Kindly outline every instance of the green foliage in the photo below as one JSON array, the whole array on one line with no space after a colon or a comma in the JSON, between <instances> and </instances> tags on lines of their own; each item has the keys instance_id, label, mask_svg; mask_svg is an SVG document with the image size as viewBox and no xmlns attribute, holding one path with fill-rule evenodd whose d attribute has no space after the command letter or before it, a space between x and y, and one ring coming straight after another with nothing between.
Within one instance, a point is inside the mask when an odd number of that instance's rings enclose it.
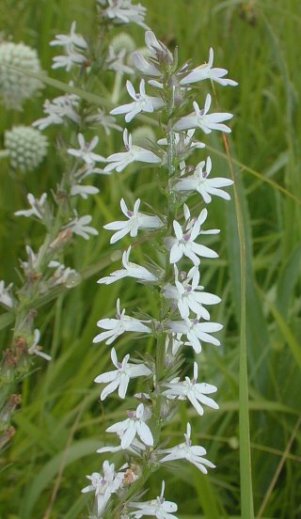
<instances>
[{"instance_id":1,"label":"green foliage","mask_svg":"<svg viewBox=\"0 0 301 519\"><path fill-rule=\"evenodd\" d=\"M190 59L197 65L207 59L209 45L215 49L216 63L229 69L231 77L239 82L239 88L214 91L216 105L235 114L228 159L221 136L210 142L215 175L230 175L231 161L237 180L236 187L245 239L244 259L246 320L245 327L249 375L250 423L255 517L284 519L300 517L301 455L298 425L301 357L301 281L300 277L301 201L300 151L301 117L297 109L301 87L298 40L301 27L301 5L299 0L227 0L144 0L149 10L148 23L162 40L171 46L179 45L181 61ZM46 350L55 358L49 365L39 360L32 365L32 373L19 384L23 404L15 416L16 435L0 457L0 517L4 519L52 519L87 518L89 503L79 490L86 484L85 475L99 469L102 459L94 451L106 441L105 429L113 418L121 416L125 405L117 407L113 397L104 411L92 379L110 365L106 345L92 345L97 319L113 313L117 294L121 292L127 308L156 312L156 301L149 292L137 296L134 282L105 287L96 285L96 280L110 271L109 234L101 229L103 224L119 217L118 202L130 183L139 197L144 191L139 176L149 179L148 190L158 182L146 168L109 179L95 201L83 201L83 207L88 211L92 207L94 225L99 228L100 236L83 247L80 241L74 242L69 262L83 274L83 283L39 308L38 320ZM222 350L207 350L203 371L207 378L219 387L220 411L206 413L203 418L191 416L197 436L208 451L208 458L215 461L217 468L205 478L187 465L169 473L168 499L175 500L185 512L181 519L241 517L241 500L238 440L242 424L238 425L239 405L239 383L240 327L242 314L240 245L235 205L218 200L211 206L210 227L221 227L220 259L206 271L204 283L224 300L212 317L225 323ZM43 97L52 97L67 88L64 74L50 71L51 57L54 53L48 42L55 34L67 32L73 19L78 19L78 30L86 34L95 29L92 1L29 0L25 2L2 0L0 10L3 35L37 48L43 69L62 83L49 82L42 97L27 102L23 113L2 110L0 125L1 134L13 124L28 124L40 117ZM23 206L26 191L38 194L53 187L63 166L53 148L37 171L21 177L12 173L7 163L1 162L0 219L1 264L0 279L18 282L18 258L23 258L24 236L31 236L34 247L39 243L41 230L38 226L15 218L13 212ZM3 348L7 343L12 320L10 314L1 314L0 321ZM182 439L184 413L166 428L165 433ZM140 344L126 337L119 344L121 351L139 352ZM138 42L143 43L143 32L136 27L131 30ZM118 149L121 138L117 135L115 144L106 141L107 150ZM150 483L150 496L160 488L155 478ZM83 95L104 96L100 88ZM56 128L46 131L51 139L55 134Z\"/></svg>"}]
</instances>

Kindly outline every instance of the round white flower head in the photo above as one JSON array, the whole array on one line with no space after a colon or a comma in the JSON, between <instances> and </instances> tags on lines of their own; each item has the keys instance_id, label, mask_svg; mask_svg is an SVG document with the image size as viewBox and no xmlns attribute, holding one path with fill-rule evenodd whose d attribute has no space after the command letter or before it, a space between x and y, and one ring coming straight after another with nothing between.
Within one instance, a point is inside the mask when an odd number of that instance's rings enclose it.
<instances>
[{"instance_id":1,"label":"round white flower head","mask_svg":"<svg viewBox=\"0 0 301 519\"><path fill-rule=\"evenodd\" d=\"M145 422L149 417L149 412L141 402L137 407L136 411L128 411L128 418L109 427L105 431L116 433L121 439L121 445L122 449L127 449L132 443L137 435L143 443L147 446L153 446L154 442L151 430L150 429Z\"/></svg>"},{"instance_id":2,"label":"round white flower head","mask_svg":"<svg viewBox=\"0 0 301 519\"><path fill-rule=\"evenodd\" d=\"M189 423L187 423L187 431L184 435L185 439L185 442L176 446L172 448L162 450L161 452L167 454L159 461L162 463L182 459L184 459L196 466L202 473L207 474L207 467L211 468L215 468L215 465L208 460L202 457L206 455L206 449L200 446L192 446L191 437L191 427Z\"/></svg>"},{"instance_id":3,"label":"round white flower head","mask_svg":"<svg viewBox=\"0 0 301 519\"><path fill-rule=\"evenodd\" d=\"M22 172L30 171L38 167L46 155L47 153L48 142L46 137L37 130L30 127L22 126L16 126L11 129L6 131L4 137L4 144L9 157L10 163L14 169L18 169Z\"/></svg>"},{"instance_id":4,"label":"round white flower head","mask_svg":"<svg viewBox=\"0 0 301 519\"><path fill-rule=\"evenodd\" d=\"M125 308L121 312L120 303L120 299L118 299L116 305L116 319L108 318L102 319L97 322L97 326L106 330L108 330L101 333L94 337L93 343L97 343L99 342L106 341L105 343L109 345L114 342L114 340L124 333L129 331L132 332L151 333L151 329L138 319L125 315Z\"/></svg>"},{"instance_id":5,"label":"round white flower head","mask_svg":"<svg viewBox=\"0 0 301 519\"><path fill-rule=\"evenodd\" d=\"M29 74L37 74L41 73L41 69L39 59L36 50L22 43L4 42L0 44L0 96L3 100L5 105L9 108L20 109L25 100L33 97L36 92L43 86L41 81L33 77Z\"/></svg>"},{"instance_id":6,"label":"round white flower head","mask_svg":"<svg viewBox=\"0 0 301 519\"><path fill-rule=\"evenodd\" d=\"M121 199L120 204L121 210L128 220L117 221L104 225L104 228L108 230L112 230L116 231L111 238L110 243L113 244L122 238L127 234L130 234L131 237L136 237L139 229L157 229L163 226L163 222L156 216L149 215L139 212L141 202L140 198L136 200L133 210L130 210L125 203L124 199Z\"/></svg>"},{"instance_id":7,"label":"round white flower head","mask_svg":"<svg viewBox=\"0 0 301 519\"><path fill-rule=\"evenodd\" d=\"M128 354L123 358L122 362L118 362L118 360L115 348L112 348L111 355L112 362L117 370L109 371L98 376L93 380L97 383L108 384L102 391L100 397L103 400L118 388L118 394L120 398L124 399L125 397L130 379L142 376L148 376L152 373L150 369L143 364L137 364L129 363L130 355Z\"/></svg>"},{"instance_id":8,"label":"round white flower head","mask_svg":"<svg viewBox=\"0 0 301 519\"><path fill-rule=\"evenodd\" d=\"M175 131L180 131L189 129L194 128L199 128L206 134L208 134L215 130L221 131L226 133L230 133L231 129L226 125L222 122L232 118L234 114L226 113L214 113L208 114L211 106L212 98L210 94L207 94L204 107L203 109L200 109L198 104L195 100L193 103L194 111L187 116L185 116L178 120L174 126Z\"/></svg>"},{"instance_id":9,"label":"round white flower head","mask_svg":"<svg viewBox=\"0 0 301 519\"><path fill-rule=\"evenodd\" d=\"M137 510L130 514L130 517L137 519L141 518L143 516L153 516L159 519L178 519L172 512L176 512L178 508L176 503L169 501L165 500L164 495L165 487L165 483L163 480L162 485L161 494L155 499L149 501L141 502L130 502L128 506Z\"/></svg>"},{"instance_id":10,"label":"round white flower head","mask_svg":"<svg viewBox=\"0 0 301 519\"><path fill-rule=\"evenodd\" d=\"M216 392L218 390L215 386L205 383L198 383L198 366L196 362L194 362L194 373L193 380L186 376L184 381L182 383L178 377L165 384L168 389L163 392L163 395L170 399L176 399L183 400L188 399L195 409L198 414L202 416L204 413L203 405L206 405L211 408L215 409L219 408L218 404L211 398L205 395Z\"/></svg>"}]
</instances>

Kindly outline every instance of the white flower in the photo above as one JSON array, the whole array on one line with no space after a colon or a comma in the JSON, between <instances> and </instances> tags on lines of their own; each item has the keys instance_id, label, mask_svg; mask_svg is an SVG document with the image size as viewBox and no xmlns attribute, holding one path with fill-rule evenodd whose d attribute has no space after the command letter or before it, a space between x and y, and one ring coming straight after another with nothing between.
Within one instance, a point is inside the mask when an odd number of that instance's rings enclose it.
<instances>
[{"instance_id":1,"label":"white flower","mask_svg":"<svg viewBox=\"0 0 301 519\"><path fill-rule=\"evenodd\" d=\"M210 173L212 168L212 162L209 156L206 161L199 162L192 175L180 179L174 186L174 190L182 192L189 191L197 191L202 197L205 203L210 203L212 199L212 196L217 196L226 200L230 200L230 195L221 188L229 186L233 184L232 180L225 178L219 177L208 179Z\"/></svg>"},{"instance_id":2,"label":"white flower","mask_svg":"<svg viewBox=\"0 0 301 519\"><path fill-rule=\"evenodd\" d=\"M178 508L176 503L169 501L165 500L164 495L165 487L165 483L163 480L161 494L155 499L149 501L141 502L133 502L129 503L129 507L136 508L136 511L131 513L130 517L137 519L141 518L143 516L154 516L158 519L178 519L172 512L176 512Z\"/></svg>"},{"instance_id":3,"label":"white flower","mask_svg":"<svg viewBox=\"0 0 301 519\"><path fill-rule=\"evenodd\" d=\"M88 165L93 165L97 162L104 162L105 160L103 157L97 154L92 151L97 145L99 141L99 137L95 136L90 143L86 143L83 135L79 132L78 137L79 149L70 148L66 151L71 155L82 160Z\"/></svg>"},{"instance_id":4,"label":"white flower","mask_svg":"<svg viewBox=\"0 0 301 519\"><path fill-rule=\"evenodd\" d=\"M110 243L113 244L122 238L127 234L130 234L131 237L136 237L139 229L158 229L164 225L160 218L156 216L149 215L139 212L141 200L137 199L135 202L133 210L128 209L123 197L120 202L120 206L123 213L128 219L124 221L117 221L104 225L104 229L117 231L111 238Z\"/></svg>"},{"instance_id":5,"label":"white flower","mask_svg":"<svg viewBox=\"0 0 301 519\"><path fill-rule=\"evenodd\" d=\"M107 7L102 11L102 15L110 19L114 22L118 24L122 24L135 23L140 26L146 29L147 27L144 20L146 13L146 8L140 4L134 5L132 4L131 0L106 0L106 3L102 0L97 0L101 6L106 5Z\"/></svg>"},{"instance_id":6,"label":"white flower","mask_svg":"<svg viewBox=\"0 0 301 519\"><path fill-rule=\"evenodd\" d=\"M176 147L177 155L181 155L186 154L196 149L203 149L205 146L205 144L199 141L193 141L193 137L195 133L195 129L191 129L186 132L177 133L179 132L174 132L174 144ZM157 141L157 144L167 146L168 144L168 138L162 138Z\"/></svg>"},{"instance_id":7,"label":"white flower","mask_svg":"<svg viewBox=\"0 0 301 519\"><path fill-rule=\"evenodd\" d=\"M13 308L14 304L13 299L10 293L12 285L13 284L11 284L6 287L5 288L5 284L3 280L1 280L0 283L0 303L1 303L8 308Z\"/></svg>"},{"instance_id":8,"label":"white flower","mask_svg":"<svg viewBox=\"0 0 301 519\"><path fill-rule=\"evenodd\" d=\"M118 298L117 302L117 306L116 319L108 318L102 319L97 322L97 326L106 330L108 330L99 334L93 339L93 343L97 343L99 342L106 341L105 343L109 345L114 342L114 340L125 332L129 331L132 332L150 333L151 329L138 319L125 315L125 309L120 312L120 301Z\"/></svg>"},{"instance_id":9,"label":"white flower","mask_svg":"<svg viewBox=\"0 0 301 519\"><path fill-rule=\"evenodd\" d=\"M185 342L186 345L191 345L196 353L200 353L202 349L201 341L212 344L216 346L220 346L220 341L210 334L221 330L224 326L219 323L215 322L199 322L198 319L191 320L187 318L181 321L168 321L167 324L168 328L174 333L179 334L185 334L188 342Z\"/></svg>"},{"instance_id":10,"label":"white flower","mask_svg":"<svg viewBox=\"0 0 301 519\"><path fill-rule=\"evenodd\" d=\"M177 398L181 400L188 399L195 409L198 414L202 416L204 414L204 410L202 404L215 409L219 408L218 404L211 398L206 395L216 392L218 390L215 386L205 383L198 383L198 366L196 362L194 362L194 375L192 380L186 376L184 381L180 381L179 376L168 383L163 384L169 388L163 392L163 395L171 399Z\"/></svg>"},{"instance_id":11,"label":"white flower","mask_svg":"<svg viewBox=\"0 0 301 519\"><path fill-rule=\"evenodd\" d=\"M47 354L41 350L41 346L39 346L40 336L41 335L39 330L35 328L34 333L34 337L32 345L28 348L28 354L32 355L34 354L48 361L51 361L51 356Z\"/></svg>"},{"instance_id":12,"label":"white flower","mask_svg":"<svg viewBox=\"0 0 301 519\"><path fill-rule=\"evenodd\" d=\"M86 215L81 217L76 217L75 219L68 223L69 224L65 227L71 229L73 233L78 235L82 237L86 240L90 238L90 235L98 235L98 231L94 228L88 225L91 222L92 218L90 215Z\"/></svg>"},{"instance_id":13,"label":"white flower","mask_svg":"<svg viewBox=\"0 0 301 519\"><path fill-rule=\"evenodd\" d=\"M108 54L106 58L106 65L109 70L112 70L117 73L124 74L122 73L129 74L133 74L134 70L126 63L127 55L127 50L124 48L117 50L111 44L108 49Z\"/></svg>"},{"instance_id":14,"label":"white flower","mask_svg":"<svg viewBox=\"0 0 301 519\"><path fill-rule=\"evenodd\" d=\"M102 278L97 281L99 283L108 285L123 278L127 277L131 277L136 279L142 282L154 282L159 279L147 269L135 263L129 261L130 251L131 253L131 246L125 251L123 253L122 258L122 262L124 269L118 270L112 273L108 276Z\"/></svg>"},{"instance_id":15,"label":"white flower","mask_svg":"<svg viewBox=\"0 0 301 519\"><path fill-rule=\"evenodd\" d=\"M70 120L77 124L80 122L80 117L76 111L79 105L80 99L78 95L72 94L68 94L54 98L52 101L46 100L43 106L44 113L48 115L43 118L36 120L31 126L36 127L40 130L43 130L51 125L56 125L63 124L65 118Z\"/></svg>"},{"instance_id":16,"label":"white flower","mask_svg":"<svg viewBox=\"0 0 301 519\"><path fill-rule=\"evenodd\" d=\"M71 196L75 196L79 195L82 198L87 200L88 196L97 194L99 191L98 187L87 185L74 184L71 188L70 192Z\"/></svg>"},{"instance_id":17,"label":"white flower","mask_svg":"<svg viewBox=\"0 0 301 519\"><path fill-rule=\"evenodd\" d=\"M92 482L86 487L82 489L81 493L95 492L95 496L97 504L97 516L101 517L112 494L117 492L118 489L122 486L124 475L122 472L116 473L114 468L114 464L109 464L108 460L103 462L103 475L99 473L95 472L86 478Z\"/></svg>"},{"instance_id":18,"label":"white flower","mask_svg":"<svg viewBox=\"0 0 301 519\"><path fill-rule=\"evenodd\" d=\"M198 103L195 101L193 102L194 112L188 115L183 117L177 121L174 127L174 130L179 131L186 130L192 128L201 128L206 135L212 132L212 130L217 130L222 131L226 133L230 133L231 129L226 125L221 122L231 119L233 116L233 114L227 113L216 113L208 114L211 104L212 99L210 94L207 95L204 108L200 110Z\"/></svg>"},{"instance_id":19,"label":"white flower","mask_svg":"<svg viewBox=\"0 0 301 519\"><path fill-rule=\"evenodd\" d=\"M76 22L73 22L71 26L70 35L57 35L55 39L50 42L50 46L62 46L67 54L62 56L57 56L53 58L53 62L52 69L61 68L65 68L68 72L72 67L74 65L80 65L86 62L87 58L81 52L87 50L88 46L87 43L83 37L75 32L76 26Z\"/></svg>"},{"instance_id":20,"label":"white flower","mask_svg":"<svg viewBox=\"0 0 301 519\"><path fill-rule=\"evenodd\" d=\"M160 64L162 63L171 65L173 62L173 57L171 53L167 47L160 41L156 38L155 34L151 31L146 31L145 36L145 42L150 55L148 60L141 52L137 51L132 54L132 60L135 66L139 71L142 75L156 77L161 77L162 73L160 69ZM154 87L162 88L162 83L155 81L150 82Z\"/></svg>"},{"instance_id":21,"label":"white flower","mask_svg":"<svg viewBox=\"0 0 301 519\"><path fill-rule=\"evenodd\" d=\"M204 245L195 243L195 241L200 234L217 234L220 230L214 229L205 231L201 230L201 226L205 221L207 217L207 210L203 209L197 219L193 220L190 219L190 213L188 208L185 204L184 209L186 223L184 229L181 226L175 219L173 223L173 227L175 232L176 238L170 238L169 241L172 245L170 251L170 263L174 264L180 261L183 256L189 257L195 266L200 264L199 256L207 258L214 258L218 257L217 253Z\"/></svg>"},{"instance_id":22,"label":"white flower","mask_svg":"<svg viewBox=\"0 0 301 519\"><path fill-rule=\"evenodd\" d=\"M184 435L185 439L185 443L180 444L172 448L162 450L161 453L166 453L168 454L161 459L161 463L172 461L180 459L185 459L189 462L196 466L202 473L207 474L207 467L212 468L216 467L208 460L202 457L206 455L206 451L203 447L199 446L191 446L191 427L189 423L187 425L187 431Z\"/></svg>"},{"instance_id":23,"label":"white flower","mask_svg":"<svg viewBox=\"0 0 301 519\"><path fill-rule=\"evenodd\" d=\"M161 163L161 159L151 151L136 145L132 144L132 136L128 132L126 128L123 133L123 139L125 147L127 151L113 154L109 156L106 160L109 163L104 169L105 172L109 172L115 170L119 172L123 171L128 165L135 161L153 164Z\"/></svg>"},{"instance_id":24,"label":"white flower","mask_svg":"<svg viewBox=\"0 0 301 519\"><path fill-rule=\"evenodd\" d=\"M235 86L238 84L236 81L223 77L229 72L225 69L221 68L213 68L214 53L214 49L210 48L209 53L209 58L208 62L195 68L186 76L179 82L181 86L189 85L190 84L207 79L210 79L224 86L228 85Z\"/></svg>"},{"instance_id":25,"label":"white flower","mask_svg":"<svg viewBox=\"0 0 301 519\"><path fill-rule=\"evenodd\" d=\"M56 269L53 274L51 280L54 286L64 284L68 289L74 286L80 281L80 277L79 273L75 270L71 268L66 266L58 261L54 260L51 260L48 265L49 269L50 268Z\"/></svg>"},{"instance_id":26,"label":"white flower","mask_svg":"<svg viewBox=\"0 0 301 519\"><path fill-rule=\"evenodd\" d=\"M143 364L137 364L129 363L130 355L128 354L123 358L122 362L118 362L117 356L115 348L112 348L111 353L111 358L114 365L117 369L113 371L106 372L98 376L94 379L94 382L104 384L102 383L109 384L101 391L101 400L103 400L118 388L118 396L124 400L130 379L142 376L148 376L152 373L150 369Z\"/></svg>"},{"instance_id":27,"label":"white flower","mask_svg":"<svg viewBox=\"0 0 301 519\"><path fill-rule=\"evenodd\" d=\"M116 124L116 119L110 115L105 113L102 109L98 108L96 113L85 118L85 121L92 124L98 124L102 126L106 134L106 135L110 135L112 129L114 129L118 131L122 131L122 127Z\"/></svg>"},{"instance_id":28,"label":"white flower","mask_svg":"<svg viewBox=\"0 0 301 519\"><path fill-rule=\"evenodd\" d=\"M27 197L28 202L31 207L31 209L25 210L20 210L13 213L17 216L23 216L28 217L35 216L39 219L43 220L45 216L45 205L47 197L47 193L43 193L40 198L41 199L36 199L33 194L29 193L28 192Z\"/></svg>"},{"instance_id":29,"label":"white flower","mask_svg":"<svg viewBox=\"0 0 301 519\"><path fill-rule=\"evenodd\" d=\"M199 286L200 274L197 267L193 266L188 273L186 279L184 279L182 283L179 280L179 272L175 264L175 285L167 284L163 290L164 296L169 299L173 299L176 303L181 316L184 319L189 317L190 310L196 314L198 318L202 317L203 319L210 320L210 315L206 308L202 305L211 305L218 304L221 300L219 297L213 294L203 291L204 286Z\"/></svg>"},{"instance_id":30,"label":"white flower","mask_svg":"<svg viewBox=\"0 0 301 519\"><path fill-rule=\"evenodd\" d=\"M117 423L113 425L106 429L107 432L111 432L116 433L121 437L121 445L122 449L128 448L132 443L137 435L143 443L148 446L153 446L154 442L151 430L150 429L145 422L149 417L149 414L141 402L137 407L136 411L129 411L127 419Z\"/></svg>"},{"instance_id":31,"label":"white flower","mask_svg":"<svg viewBox=\"0 0 301 519\"><path fill-rule=\"evenodd\" d=\"M128 80L126 83L127 90L130 96L134 101L130 103L122 105L112 110L110 113L114 115L125 114L125 121L129 123L135 116L142 112L151 113L165 105L164 104L164 101L158 97L148 96L145 91L145 81L143 78L140 82L140 89L139 93L136 93L132 83Z\"/></svg>"}]
</instances>

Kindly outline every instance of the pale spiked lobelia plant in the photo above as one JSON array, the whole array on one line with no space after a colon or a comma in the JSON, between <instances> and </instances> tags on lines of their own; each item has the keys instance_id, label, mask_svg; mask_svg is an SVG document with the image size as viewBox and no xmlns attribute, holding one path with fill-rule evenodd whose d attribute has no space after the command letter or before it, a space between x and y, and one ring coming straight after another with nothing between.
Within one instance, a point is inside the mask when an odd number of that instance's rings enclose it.
<instances>
[{"instance_id":1,"label":"pale spiked lobelia plant","mask_svg":"<svg viewBox=\"0 0 301 519\"><path fill-rule=\"evenodd\" d=\"M204 270L204 260L212 261L219 256L209 245L220 229L208 229L210 203L217 197L230 200L229 193L224 189L231 186L232 180L212 176L212 160L204 151L204 158L198 163L193 162L193 153L205 149L205 144L197 139L214 131L230 133L230 127L225 123L232 118L232 114L212 111L212 97L198 88L207 80L225 86L236 86L236 82L227 77L227 70L213 66L214 54L210 48L208 63L194 68L189 64L178 67L177 52L173 53L148 29L145 34L147 53L134 52L132 60L141 77L137 89L130 80L125 84L131 101L113 109L111 114L124 117L128 123L142 113L159 120L163 134L159 140L144 146L134 145L128 128L123 131L124 150L107 157L104 171L119 174L129 165L135 162L155 168L161 192L160 205L153 208L151 199L143 200L137 198L133 205L123 198L120 202L123 219L106 224L104 229L113 232L110 241L112 245L129 235L135 242L123 252L122 263L123 267L98 280L99 284L110 285L126 277L134 279L157 295L157 315L137 313L131 317L118 298L114 317L100 319L96 324L101 329L92 342L110 345L113 369L96 377L94 381L102 386L100 397L102 401L116 391L121 399L129 398L127 414L119 421L109 426L106 431L117 438L109 445L100 447L97 452L103 456L123 455L124 463L118 468L108 459L102 461L102 470L87 476L89 483L81 492L93 492L95 496L93 519L105 517L138 518L152 516L162 519L175 519L178 505L164 498L166 485L168 494L168 481L162 483L161 494L148 501L143 499L148 478L163 465L180 460L190 463L204 474L214 467L203 446L194 443L191 422L187 423L183 431L184 441L175 445L166 445L164 429L176 414L178 401L186 401L197 415L202 416L207 408L217 409L219 404L212 398L218 387L203 380L199 364L202 357L204 344L219 346L221 341L214 335L223 328L222 324L211 320L209 309L221 301L220 297L207 291L201 283ZM139 359L128 354L122 359L118 352L118 339L130 331L139 342ZM151 243L151 259L144 266L129 260L139 244ZM130 8L130 1L111 1L112 8ZM130 395L134 377L144 392ZM192 377L182 359L193 356ZM191 196L198 197L198 203L191 204ZM150 339L154 346L151 355L149 349ZM140 236L146 233L147 239L143 241ZM143 342L149 344L143 352ZM210 242L205 241L208 234Z\"/></svg>"},{"instance_id":2,"label":"pale spiked lobelia plant","mask_svg":"<svg viewBox=\"0 0 301 519\"><path fill-rule=\"evenodd\" d=\"M54 56L52 66L54 70L61 68L66 72L69 92L44 102L44 116L35 121L31 127L17 126L5 132L5 149L0 152L0 158L8 158L10 167L17 173L29 172L38 166L46 155L48 145L59 146L59 153L64 163L62 174L50 193L26 193L26 206L15 212L17 218L23 217L34 220L44 226L45 233L39 248L35 250L27 243L20 265L20 283L18 287L0 280L0 305L9 315L9 322L13 322L13 331L10 344L4 352L0 366L0 377L3 382L0 393L0 447L10 439L14 432L7 411L2 421L2 410L11 409L11 415L16 406L9 404L19 380L27 374L34 358L39 357L48 362L52 357L42 349L43 340L36 323L38 313L37 308L59 296L63 291L77 285L81 280L81 274L71 266L65 265L65 253L76 238L86 240L98 235L90 214L80 214L81 200L98 194L100 190L90 179L101 176L105 179L110 172L104 169L109 164L99 151L112 131L122 131L113 114L109 114L110 99L96 98L104 103L100 107L72 92L73 87L87 91L106 75L115 77L114 97L118 98L120 80L125 74L134 75L134 68L128 64L129 56L136 46L133 39L125 33L116 34L116 30L132 23L144 28L145 8L131 3L106 0L98 0L95 5L97 13L97 31L93 37L86 38L78 32L76 22L72 22L69 34L59 34L49 43L54 50L59 49L59 55ZM22 103L41 87L42 83L34 78L41 70L36 51L22 44L0 43L0 95L7 106L20 108ZM146 374L146 369L138 370L125 360L124 365L131 378ZM55 143L50 143L42 133L50 127L56 128ZM131 275L137 267L129 261L129 257L124 257L124 271ZM157 227L159 221L145 218L141 224L147 228ZM125 378L121 378L120 395L125 391ZM97 129L100 136L88 136ZM134 226L132 232L135 237Z\"/></svg>"}]
</instances>

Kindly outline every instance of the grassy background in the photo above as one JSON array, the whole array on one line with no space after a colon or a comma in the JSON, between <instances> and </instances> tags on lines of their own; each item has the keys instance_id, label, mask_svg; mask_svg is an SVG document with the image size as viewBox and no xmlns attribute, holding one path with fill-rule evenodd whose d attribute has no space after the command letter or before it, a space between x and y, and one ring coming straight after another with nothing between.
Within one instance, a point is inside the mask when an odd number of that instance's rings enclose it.
<instances>
[{"instance_id":1,"label":"grassy background","mask_svg":"<svg viewBox=\"0 0 301 519\"><path fill-rule=\"evenodd\" d=\"M298 39L301 28L301 3L297 0L228 1L212 0L144 0L149 10L148 22L160 39L172 46L178 45L181 62L191 58L196 65L207 59L209 45L215 48L216 64L227 67L240 86L235 89L216 89L216 105L235 114L230 148L246 241L244 264L246 272L246 329L248 353L253 484L256 517L284 519L300 517L301 459L299 421L301 309L300 273L301 253L300 97L301 81ZM140 170L134 175L130 173L103 183L101 195L92 201L82 202L82 212L92 211L94 224L101 232L98 240L91 239L84 247L80 239L74 243L68 261L81 271L94 274L40 313L37 322L42 332L43 342L56 360L47 366L42 362L34 363L31 375L22 385L22 407L15 416L16 436L0 460L0 517L4 519L73 519L87 516L87 499L79 493L85 482L85 475L99 469L101 458L94 454L105 438L103 431L113 419L121 416L122 406L113 398L103 407L98 400L99 388L92 383L93 378L109 366L108 351L104 345L92 346L91 341L96 332L96 320L112 312L118 292L123 294L123 302L130 311L138 306L150 312L156 311L152 295L137 289L134 282L108 288L96 286L95 280L108 271L108 234L100 230L103 223L119 216L118 201L121 195L134 188L137 195L156 199L154 178L151 172ZM204 516L208 519L241 516L240 475L238 449L238 408L239 325L241 317L239 244L235 204L216 200L210 209L210 226L222 228L222 239L217 243L221 258L206 270L204 284L223 297L223 303L213 313L213 319L225 323L222 350L207 349L203 367L204 378L219 386L220 409L200 419L191 415L196 437L208 449L208 457L216 463L217 469L204 478L192 467L182 464L174 472L160 471L168 483L167 497L178 502L181 519ZM12 212L23 207L26 191L39 194L54 186L62 170L62 162L53 152L57 130L47 131L52 141L51 152L39 171L21 177L10 172L7 164L2 161L0 203L1 279L17 282L18 257L24 258L24 237L37 247L43 235L38 225L16 219ZM31 0L20 2L1 0L1 31L15 42L22 41L37 48L44 70L49 70L53 53L47 42L58 32L67 32L72 21L78 19L78 30L87 35L94 30L93 1L65 0ZM1 110L1 133L15 123L29 123L41 116L42 97L27 103L22 113ZM229 175L229 165L221 137L208 138L216 176ZM181 439L188 408L184 406L165 433ZM143 345L125 337L119 344L119 352L139 350ZM155 477L150 483L150 496L159 489L160 483ZM132 27L132 33L142 45L143 31ZM114 143L107 141L106 146L118 149L119 136ZM47 96L59 95L55 89L47 88ZM54 76L66 82L64 72ZM3 334L3 345L9 336L7 329Z\"/></svg>"}]
</instances>

